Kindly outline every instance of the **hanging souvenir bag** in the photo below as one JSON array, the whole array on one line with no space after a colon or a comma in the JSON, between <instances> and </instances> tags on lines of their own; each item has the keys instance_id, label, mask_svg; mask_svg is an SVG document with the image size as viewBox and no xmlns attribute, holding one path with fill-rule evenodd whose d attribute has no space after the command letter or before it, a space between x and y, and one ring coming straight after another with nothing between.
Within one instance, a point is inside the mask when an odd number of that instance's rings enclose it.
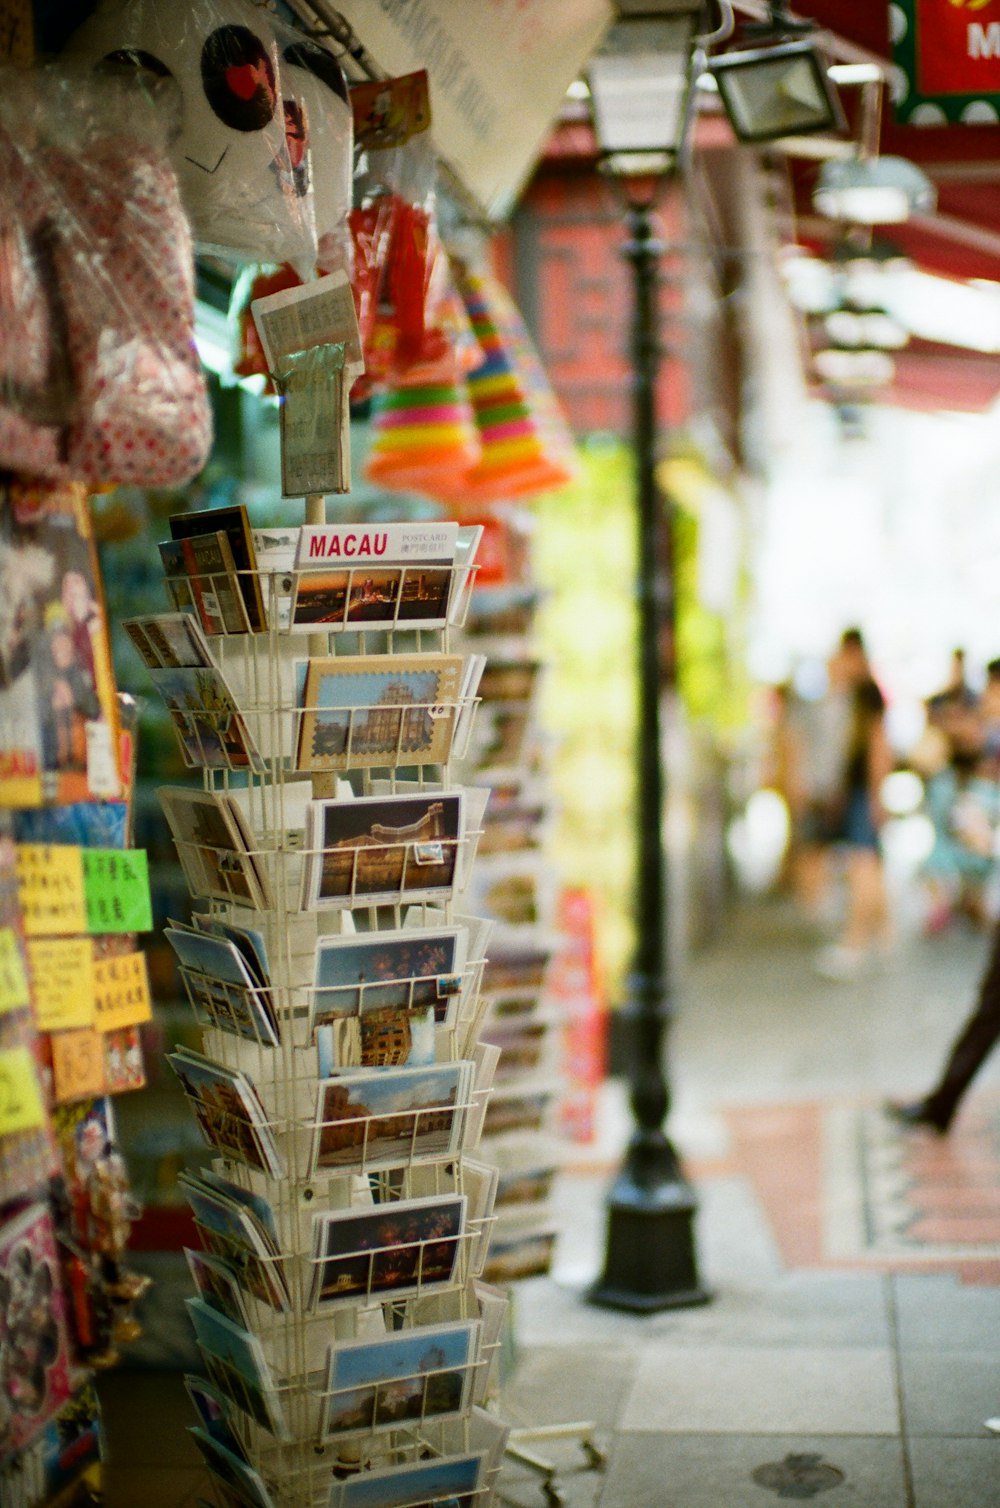
<instances>
[{"instance_id":1,"label":"hanging souvenir bag","mask_svg":"<svg viewBox=\"0 0 1000 1508\"><path fill-rule=\"evenodd\" d=\"M44 76L28 80L8 76L0 89L0 377L0 468L60 480L164 486L184 483L202 469L212 445L211 412L194 342L193 265L190 236L172 171L155 144L108 130L109 107L126 108L132 92L105 86L105 98L88 113L86 90L74 79L72 104L66 82Z\"/></svg>"}]
</instances>

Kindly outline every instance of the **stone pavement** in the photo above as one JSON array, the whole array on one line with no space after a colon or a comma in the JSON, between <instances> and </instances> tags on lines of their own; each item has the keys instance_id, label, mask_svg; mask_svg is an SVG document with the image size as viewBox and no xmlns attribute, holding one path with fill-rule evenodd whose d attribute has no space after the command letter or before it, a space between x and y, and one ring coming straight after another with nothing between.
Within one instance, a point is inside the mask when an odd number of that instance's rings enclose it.
<instances>
[{"instance_id":1,"label":"stone pavement","mask_svg":"<svg viewBox=\"0 0 1000 1508\"><path fill-rule=\"evenodd\" d=\"M602 1261L604 1192L629 1124L621 1085L603 1091L598 1145L578 1149L560 1187L565 1223L552 1276L518 1285L516 1301L518 1361L505 1390L505 1412L516 1424L591 1418L609 1461L604 1474L590 1472L572 1440L543 1448L564 1468L560 1479L569 1508L749 1508L790 1498L874 1508L996 1508L1000 1501L1000 1441L983 1423L1000 1412L1000 1054L988 1065L948 1139L896 1132L879 1111L882 1098L926 1089L972 997L987 941L969 932L909 942L892 965L850 985L819 982L810 971L813 940L782 904L768 903L739 914L724 940L693 964L680 984L672 1051L675 1106L670 1127L698 1192L697 1245L702 1279L715 1293L710 1306L640 1318L589 1307L584 1296ZM510 1503L542 1502L535 1480L511 1465L503 1478Z\"/></svg>"}]
</instances>

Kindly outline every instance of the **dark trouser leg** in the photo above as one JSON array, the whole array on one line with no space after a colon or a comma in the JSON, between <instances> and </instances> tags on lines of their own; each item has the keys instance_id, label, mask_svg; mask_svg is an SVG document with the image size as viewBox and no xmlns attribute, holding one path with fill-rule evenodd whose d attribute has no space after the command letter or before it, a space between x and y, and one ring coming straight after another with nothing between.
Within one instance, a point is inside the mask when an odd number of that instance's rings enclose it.
<instances>
[{"instance_id":1,"label":"dark trouser leg","mask_svg":"<svg viewBox=\"0 0 1000 1508\"><path fill-rule=\"evenodd\" d=\"M931 1117L943 1127L950 1122L966 1089L1000 1037L1000 925L995 932L989 963L980 984L976 1007L953 1046L948 1060L938 1085L926 1099L925 1106Z\"/></svg>"}]
</instances>

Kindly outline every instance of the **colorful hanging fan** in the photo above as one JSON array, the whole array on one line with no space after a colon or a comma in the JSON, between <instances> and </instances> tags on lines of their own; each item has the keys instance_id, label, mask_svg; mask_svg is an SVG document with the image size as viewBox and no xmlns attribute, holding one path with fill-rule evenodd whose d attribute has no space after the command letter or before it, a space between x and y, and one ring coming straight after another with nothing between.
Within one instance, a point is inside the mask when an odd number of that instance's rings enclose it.
<instances>
[{"instance_id":1,"label":"colorful hanging fan","mask_svg":"<svg viewBox=\"0 0 1000 1508\"><path fill-rule=\"evenodd\" d=\"M482 447L482 455L456 491L456 498L471 502L518 497L564 486L576 475L573 442L539 359L516 308L501 284L491 277L459 268L456 275L484 360L467 380Z\"/></svg>"}]
</instances>

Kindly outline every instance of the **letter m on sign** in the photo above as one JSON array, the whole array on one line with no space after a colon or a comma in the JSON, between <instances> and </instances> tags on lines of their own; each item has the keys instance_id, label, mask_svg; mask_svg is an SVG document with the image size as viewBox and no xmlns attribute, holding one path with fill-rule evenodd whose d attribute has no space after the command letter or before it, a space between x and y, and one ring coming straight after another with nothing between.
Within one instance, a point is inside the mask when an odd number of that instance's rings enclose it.
<instances>
[{"instance_id":1,"label":"letter m on sign","mask_svg":"<svg viewBox=\"0 0 1000 1508\"><path fill-rule=\"evenodd\" d=\"M972 59L995 59L1000 57L1000 21L993 21L985 25L980 22L969 22L968 27L968 56Z\"/></svg>"},{"instance_id":2,"label":"letter m on sign","mask_svg":"<svg viewBox=\"0 0 1000 1508\"><path fill-rule=\"evenodd\" d=\"M986 97L1000 94L1000 0L986 0L985 4L951 0L916 0L916 71L918 92L925 97L962 96Z\"/></svg>"}]
</instances>

